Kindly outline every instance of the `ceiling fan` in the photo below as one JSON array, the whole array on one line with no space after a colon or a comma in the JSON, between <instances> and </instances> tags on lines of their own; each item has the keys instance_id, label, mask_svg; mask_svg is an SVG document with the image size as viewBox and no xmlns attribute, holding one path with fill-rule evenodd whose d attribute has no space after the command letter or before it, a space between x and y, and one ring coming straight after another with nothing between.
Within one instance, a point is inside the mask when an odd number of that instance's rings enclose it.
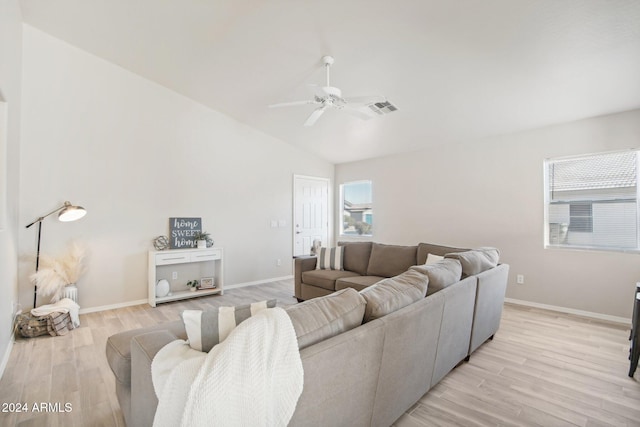
<instances>
[{"instance_id":1,"label":"ceiling fan","mask_svg":"<svg viewBox=\"0 0 640 427\"><path fill-rule=\"evenodd\" d=\"M373 117L373 112L387 105L387 100L385 96L380 95L343 98L341 89L330 85L330 67L334 62L334 58L330 56L323 56L322 60L326 70L326 86L313 85L309 85L315 87L315 91L313 99L302 101L297 101L280 103L269 105L269 108L276 108L311 104L319 106L309 115L303 126L312 126L328 108L344 111L363 120L367 120ZM378 103L378 108L366 108Z\"/></svg>"}]
</instances>

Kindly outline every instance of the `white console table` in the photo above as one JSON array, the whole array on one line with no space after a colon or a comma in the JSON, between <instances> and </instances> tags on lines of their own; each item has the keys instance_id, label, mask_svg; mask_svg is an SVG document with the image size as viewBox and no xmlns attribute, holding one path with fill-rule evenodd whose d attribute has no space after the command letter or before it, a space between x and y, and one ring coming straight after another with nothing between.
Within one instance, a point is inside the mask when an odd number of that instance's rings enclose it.
<instances>
[{"instance_id":1,"label":"white console table","mask_svg":"<svg viewBox=\"0 0 640 427\"><path fill-rule=\"evenodd\" d=\"M204 249L182 249L158 251L149 251L148 266L148 303L153 307L160 303L216 294L223 295L223 248L212 247ZM216 288L210 289L199 289L193 292L186 287L187 282L194 279L199 281L204 277L213 277ZM156 297L156 284L163 279L167 280L171 288L170 294L163 297Z\"/></svg>"}]
</instances>

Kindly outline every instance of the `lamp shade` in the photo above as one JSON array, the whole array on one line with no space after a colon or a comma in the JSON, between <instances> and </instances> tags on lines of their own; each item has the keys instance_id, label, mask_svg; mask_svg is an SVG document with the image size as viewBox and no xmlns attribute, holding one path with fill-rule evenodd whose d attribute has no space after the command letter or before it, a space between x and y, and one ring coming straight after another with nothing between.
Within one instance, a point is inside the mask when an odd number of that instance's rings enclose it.
<instances>
[{"instance_id":1,"label":"lamp shade","mask_svg":"<svg viewBox=\"0 0 640 427\"><path fill-rule=\"evenodd\" d=\"M63 222L69 222L77 220L85 216L87 212L83 207L79 206L72 205L68 202L65 202L63 209L58 213L58 219Z\"/></svg>"}]
</instances>

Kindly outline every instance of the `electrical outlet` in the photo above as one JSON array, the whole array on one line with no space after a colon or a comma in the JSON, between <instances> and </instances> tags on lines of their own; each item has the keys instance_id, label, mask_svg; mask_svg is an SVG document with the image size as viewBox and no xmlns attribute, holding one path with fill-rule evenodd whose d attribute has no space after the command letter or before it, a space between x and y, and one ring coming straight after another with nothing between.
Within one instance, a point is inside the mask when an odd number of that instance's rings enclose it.
<instances>
[{"instance_id":1,"label":"electrical outlet","mask_svg":"<svg viewBox=\"0 0 640 427\"><path fill-rule=\"evenodd\" d=\"M516 283L519 284L524 284L524 275L520 274L519 273L516 277Z\"/></svg>"},{"instance_id":2,"label":"electrical outlet","mask_svg":"<svg viewBox=\"0 0 640 427\"><path fill-rule=\"evenodd\" d=\"M178 273L179 272L175 271L173 272L172 273L172 280L174 280L178 279Z\"/></svg>"},{"instance_id":3,"label":"electrical outlet","mask_svg":"<svg viewBox=\"0 0 640 427\"><path fill-rule=\"evenodd\" d=\"M277 259L276 261L276 265L279 266L283 265L282 264L281 259Z\"/></svg>"}]
</instances>

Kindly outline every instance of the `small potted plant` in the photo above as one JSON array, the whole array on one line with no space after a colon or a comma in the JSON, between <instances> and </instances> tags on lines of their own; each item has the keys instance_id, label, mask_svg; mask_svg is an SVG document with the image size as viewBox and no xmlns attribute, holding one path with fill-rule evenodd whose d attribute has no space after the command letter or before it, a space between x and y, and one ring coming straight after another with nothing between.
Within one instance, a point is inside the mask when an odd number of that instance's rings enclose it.
<instances>
[{"instance_id":1,"label":"small potted plant","mask_svg":"<svg viewBox=\"0 0 640 427\"><path fill-rule=\"evenodd\" d=\"M197 247L198 249L202 249L207 248L208 244L208 243L211 239L210 237L210 233L209 233L205 231L201 231L201 232L196 233L195 238L197 242Z\"/></svg>"},{"instance_id":2,"label":"small potted plant","mask_svg":"<svg viewBox=\"0 0 640 427\"><path fill-rule=\"evenodd\" d=\"M199 285L199 284L198 280L190 280L186 285L192 292L196 291Z\"/></svg>"}]
</instances>

